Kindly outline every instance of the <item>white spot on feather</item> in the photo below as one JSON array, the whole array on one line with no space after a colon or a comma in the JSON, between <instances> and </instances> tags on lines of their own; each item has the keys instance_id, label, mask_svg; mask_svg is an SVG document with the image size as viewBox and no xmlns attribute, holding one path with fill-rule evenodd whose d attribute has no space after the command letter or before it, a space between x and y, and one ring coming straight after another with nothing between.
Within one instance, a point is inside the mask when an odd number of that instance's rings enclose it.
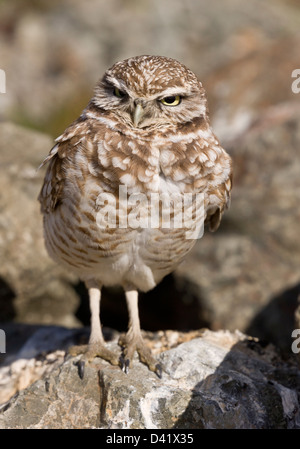
<instances>
[{"instance_id":1,"label":"white spot on feather","mask_svg":"<svg viewBox=\"0 0 300 449\"><path fill-rule=\"evenodd\" d=\"M124 163L121 159L122 158L117 157L113 157L112 159L112 163L113 167L115 167L119 168L123 170L126 170L127 169L127 165L125 164Z\"/></svg>"},{"instance_id":2,"label":"white spot on feather","mask_svg":"<svg viewBox=\"0 0 300 449\"><path fill-rule=\"evenodd\" d=\"M208 160L208 156L204 153L200 153L198 157L199 161L202 163L206 162Z\"/></svg>"},{"instance_id":3,"label":"white spot on feather","mask_svg":"<svg viewBox=\"0 0 300 449\"><path fill-rule=\"evenodd\" d=\"M120 177L120 181L121 183L130 187L134 186L136 184L135 179L131 174L127 173Z\"/></svg>"}]
</instances>

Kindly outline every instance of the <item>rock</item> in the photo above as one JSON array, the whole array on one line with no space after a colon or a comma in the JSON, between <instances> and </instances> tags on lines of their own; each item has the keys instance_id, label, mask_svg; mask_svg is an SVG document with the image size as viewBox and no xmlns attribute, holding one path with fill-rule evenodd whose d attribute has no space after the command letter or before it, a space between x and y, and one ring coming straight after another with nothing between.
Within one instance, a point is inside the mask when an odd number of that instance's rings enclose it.
<instances>
[{"instance_id":1,"label":"rock","mask_svg":"<svg viewBox=\"0 0 300 449\"><path fill-rule=\"evenodd\" d=\"M163 378L159 379L136 359L127 375L120 370L99 359L86 366L84 380L79 379L76 359L62 356L64 351L53 348L61 341L70 343L72 330L57 329L55 345L49 336L54 335L53 327L44 327L37 330L19 352L19 357L23 357L0 369L0 383L4 385L8 370L16 374L40 363L39 375L30 386L16 394L1 407L0 428L73 428L143 429L249 428L253 429L280 428L300 428L299 394L300 390L300 373L293 359L282 361L273 346L264 347L261 343L238 332L232 333L225 331L214 332L206 330L201 332L184 334L172 331L145 335L164 368ZM43 349L51 347L51 351L42 358L33 355L40 345L41 334L44 340ZM116 333L108 343L109 349L118 350ZM74 338L78 337L78 330L74 330Z\"/></svg>"},{"instance_id":2,"label":"rock","mask_svg":"<svg viewBox=\"0 0 300 449\"><path fill-rule=\"evenodd\" d=\"M20 324L12 324L3 326L9 351L2 358L1 379L0 404L4 403L10 399L13 395L26 388L46 373L51 371L56 367L63 363L65 355L65 349L70 345L76 335L77 331L57 326L48 326L46 327L32 326L29 329ZM16 346L12 349L10 345L11 340L21 334L21 340L14 342Z\"/></svg>"}]
</instances>

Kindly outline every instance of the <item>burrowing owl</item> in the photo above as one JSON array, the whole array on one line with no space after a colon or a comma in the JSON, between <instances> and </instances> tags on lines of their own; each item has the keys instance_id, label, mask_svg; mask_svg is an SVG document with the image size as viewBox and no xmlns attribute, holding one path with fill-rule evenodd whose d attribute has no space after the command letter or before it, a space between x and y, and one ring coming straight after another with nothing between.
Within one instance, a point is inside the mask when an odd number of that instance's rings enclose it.
<instances>
[{"instance_id":1,"label":"burrowing owl","mask_svg":"<svg viewBox=\"0 0 300 449\"><path fill-rule=\"evenodd\" d=\"M52 258L77 274L85 283L89 292L91 316L91 332L88 345L73 347L71 354L83 354L80 365L82 375L85 362L99 356L127 372L136 350L141 361L160 376L162 369L142 340L138 311L138 292L151 290L162 278L175 269L196 242L198 234L187 234L204 219L212 232L218 228L224 209L228 206L231 188L231 160L210 129L205 91L193 72L174 59L157 56L138 56L117 63L108 69L96 86L93 97L78 119L70 125L59 138L44 162L49 165L39 197L44 218L44 233L47 250ZM124 289L129 313L129 327L126 336L119 342L123 349L121 358L107 349L104 342L99 315L100 309L101 286L121 285ZM201 196L202 213L197 217L196 199ZM189 219L184 220L183 204L188 204ZM169 220L164 219L169 213Z\"/></svg>"}]
</instances>

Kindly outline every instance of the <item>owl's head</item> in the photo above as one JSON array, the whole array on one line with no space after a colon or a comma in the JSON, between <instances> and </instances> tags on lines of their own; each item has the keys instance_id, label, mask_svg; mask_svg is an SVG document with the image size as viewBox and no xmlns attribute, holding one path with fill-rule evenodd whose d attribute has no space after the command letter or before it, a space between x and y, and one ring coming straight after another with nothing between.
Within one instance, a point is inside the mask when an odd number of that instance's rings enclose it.
<instances>
[{"instance_id":1,"label":"owl's head","mask_svg":"<svg viewBox=\"0 0 300 449\"><path fill-rule=\"evenodd\" d=\"M117 63L107 70L96 87L92 102L95 106L112 114L128 126L139 129L152 128L161 128L166 125L172 125L183 124L197 118L207 116L207 103L204 89L193 72L174 59L158 56L138 56Z\"/></svg>"}]
</instances>

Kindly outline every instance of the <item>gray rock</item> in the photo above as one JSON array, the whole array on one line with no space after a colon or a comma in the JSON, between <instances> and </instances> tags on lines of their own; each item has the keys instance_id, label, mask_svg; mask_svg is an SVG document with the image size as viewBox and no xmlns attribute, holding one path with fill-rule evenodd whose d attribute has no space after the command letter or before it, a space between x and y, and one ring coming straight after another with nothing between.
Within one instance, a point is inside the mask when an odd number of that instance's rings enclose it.
<instances>
[{"instance_id":1,"label":"gray rock","mask_svg":"<svg viewBox=\"0 0 300 449\"><path fill-rule=\"evenodd\" d=\"M253 429L280 428L300 428L299 394L300 390L300 372L295 364L294 360L282 361L273 347L263 347L259 342L240 333L203 331L200 337L170 332L156 338L148 336L149 341L154 342L154 351L164 368L163 378L159 379L135 358L132 368L127 375L117 367L112 367L105 361L97 360L86 366L85 377L81 380L75 363L78 358L62 357L64 351L58 350L48 353L41 364L48 369L41 370L39 378L2 405L0 428L73 428L144 429L249 428ZM0 383L5 385L8 369L17 376L16 363L23 367L36 364L39 359L17 359L11 364L0 369ZM45 335L54 333L51 327L38 330L26 346L32 348L35 339L39 339L42 331L46 343ZM116 336L107 345L114 350L118 350ZM70 340L70 330L57 332L66 342L66 331ZM164 340L169 349L161 353Z\"/></svg>"}]
</instances>

